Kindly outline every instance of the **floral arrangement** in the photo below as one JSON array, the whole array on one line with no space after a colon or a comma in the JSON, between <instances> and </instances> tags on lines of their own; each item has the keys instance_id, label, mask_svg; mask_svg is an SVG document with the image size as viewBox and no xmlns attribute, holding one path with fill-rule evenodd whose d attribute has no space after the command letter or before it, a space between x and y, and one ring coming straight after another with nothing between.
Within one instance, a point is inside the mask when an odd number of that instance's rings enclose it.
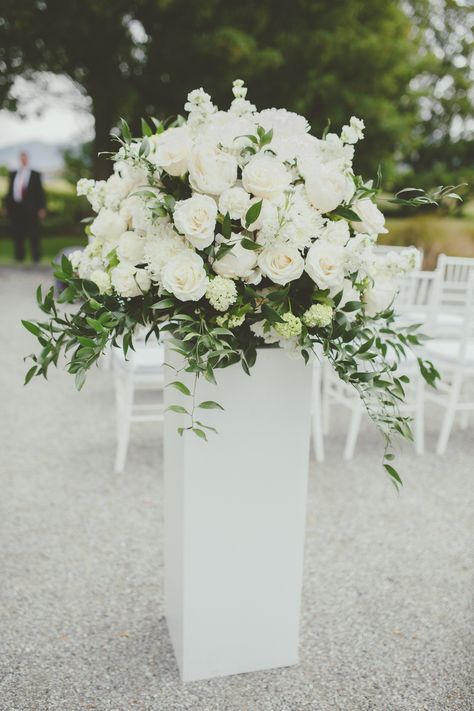
<instances>
[{"instance_id":1,"label":"floral arrangement","mask_svg":"<svg viewBox=\"0 0 474 711\"><path fill-rule=\"evenodd\" d=\"M414 328L398 329L391 307L399 278L415 267L416 252L378 256L373 249L379 234L386 232L384 217L374 201L379 187L353 173L354 145L364 137L364 122L353 116L339 135L327 132L321 139L312 136L306 118L283 109L258 110L246 97L247 91L241 80L233 82L233 100L228 111L219 111L203 88L190 92L185 108L189 115L166 125L156 120L142 121L142 137L134 138L124 120L117 139L121 146L112 157L114 170L108 181L79 180L77 191L88 199L96 216L87 224L88 247L62 259L55 275L67 285L57 301L78 304L75 311L60 309L51 290L44 296L38 288L38 303L49 318L44 322L23 322L43 347L27 374L27 382L35 375L46 375L51 362L55 366L62 351L69 357L67 368L81 388L87 371L110 342L128 352L137 327L145 327L150 337L167 332L172 347L184 357L186 371L214 382L215 370L239 362L248 374L261 347L280 347L300 353L307 361L314 351L328 359L342 380L354 384L387 440L384 466L395 482L400 481L388 448L394 432L410 438L409 421L398 413L407 377L397 375L397 362L421 340ZM218 402L206 402L188 409L174 405L172 409L189 414L188 430L205 440L207 427L195 421L195 409L219 407ZM436 202L437 197L414 191L396 196L392 201L414 205ZM431 364L418 361L426 381L433 383L437 375ZM171 384L190 397L195 395L178 379Z\"/></svg>"}]
</instances>

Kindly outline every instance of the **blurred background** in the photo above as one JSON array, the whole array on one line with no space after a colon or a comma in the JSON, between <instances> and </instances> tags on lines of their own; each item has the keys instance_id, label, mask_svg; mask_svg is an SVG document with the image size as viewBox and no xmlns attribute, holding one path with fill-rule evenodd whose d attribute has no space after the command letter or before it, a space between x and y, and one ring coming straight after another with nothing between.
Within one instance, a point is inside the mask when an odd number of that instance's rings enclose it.
<instances>
[{"instance_id":1,"label":"blurred background","mask_svg":"<svg viewBox=\"0 0 474 711\"><path fill-rule=\"evenodd\" d=\"M112 164L97 153L113 149L109 133L123 115L138 133L142 116L166 117L183 111L187 91L201 86L225 109L231 100L231 80L242 77L249 88L249 98L261 108L272 106L290 108L307 116L314 134L320 135L331 118L331 131L338 131L352 114L364 119L367 134L357 153L356 169L367 178L374 177L380 164L387 192L410 186L430 190L439 185L469 183L461 190L463 205L445 205L442 210L385 209L390 232L383 241L395 244L415 244L425 250L425 268L433 268L439 253L474 257L474 64L473 51L474 3L470 0L297 0L239 0L28 0L2 0L0 15L0 197L5 194L8 170L16 167L20 149L29 152L32 168L42 171L47 191L48 215L43 225L43 261L48 263L64 247L85 243L80 220L88 214L87 204L75 196L74 184L79 177L106 178ZM0 216L0 264L10 264L14 257L4 210Z\"/></svg>"}]
</instances>

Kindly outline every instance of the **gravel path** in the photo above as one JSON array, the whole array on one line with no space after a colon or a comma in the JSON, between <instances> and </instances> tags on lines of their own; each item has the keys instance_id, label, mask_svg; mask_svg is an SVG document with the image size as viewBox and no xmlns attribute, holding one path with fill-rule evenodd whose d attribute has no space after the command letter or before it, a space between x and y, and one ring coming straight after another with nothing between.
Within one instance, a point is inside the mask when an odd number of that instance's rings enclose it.
<instances>
[{"instance_id":1,"label":"gravel path","mask_svg":"<svg viewBox=\"0 0 474 711\"><path fill-rule=\"evenodd\" d=\"M110 373L95 370L81 394L75 392L72 378L61 371L51 373L49 384L38 380L23 389L23 355L33 350L33 340L19 325L19 318L35 317L34 289L42 273L4 270L0 272L0 460L0 710L9 711L299 711L467 711L474 708L472 655L473 527L473 430L455 429L446 456L416 458L409 448L399 459L406 485L398 496L379 467L380 442L369 425L363 433L354 462L346 465L340 458L342 438L335 431L327 441L327 462L311 466L300 666L183 685L179 680L163 617L161 532L162 520L161 433L153 424L134 430L127 472L115 477L111 467L114 450L114 405ZM430 412L426 447L433 449L440 415Z\"/></svg>"}]
</instances>

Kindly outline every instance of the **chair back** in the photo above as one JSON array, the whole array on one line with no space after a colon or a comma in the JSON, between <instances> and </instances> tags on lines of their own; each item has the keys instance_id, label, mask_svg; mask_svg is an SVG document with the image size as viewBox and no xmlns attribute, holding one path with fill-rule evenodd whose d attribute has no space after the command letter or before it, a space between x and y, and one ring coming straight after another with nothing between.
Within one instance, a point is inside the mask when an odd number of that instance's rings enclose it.
<instances>
[{"instance_id":1,"label":"chair back","mask_svg":"<svg viewBox=\"0 0 474 711\"><path fill-rule=\"evenodd\" d=\"M395 302L395 309L402 322L414 323L417 322L423 323L425 330L432 324L435 316L435 307L437 292L437 283L440 277L440 273L437 269L436 271L415 271L408 274L401 281Z\"/></svg>"},{"instance_id":2,"label":"chair back","mask_svg":"<svg viewBox=\"0 0 474 711\"><path fill-rule=\"evenodd\" d=\"M474 273L474 258L450 257L441 253L438 259L437 269L440 273L440 279L437 285L437 302L436 307L439 312L459 314L463 311L466 301L466 293L470 275Z\"/></svg>"},{"instance_id":3,"label":"chair back","mask_svg":"<svg viewBox=\"0 0 474 711\"><path fill-rule=\"evenodd\" d=\"M474 269L469 275L467 283L465 303L463 313L463 325L461 337L459 356L461 361L465 361L468 357L468 353L474 349Z\"/></svg>"}]
</instances>

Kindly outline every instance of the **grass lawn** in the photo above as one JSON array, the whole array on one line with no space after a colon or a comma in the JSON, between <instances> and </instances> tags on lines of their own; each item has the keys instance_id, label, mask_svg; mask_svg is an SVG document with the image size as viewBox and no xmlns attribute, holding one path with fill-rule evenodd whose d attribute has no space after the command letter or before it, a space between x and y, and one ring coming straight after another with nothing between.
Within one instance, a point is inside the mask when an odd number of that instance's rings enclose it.
<instances>
[{"instance_id":1,"label":"grass lawn","mask_svg":"<svg viewBox=\"0 0 474 711\"><path fill-rule=\"evenodd\" d=\"M42 246L42 256L41 263L49 265L59 252L66 247L77 246L82 246L87 244L87 238L75 235L71 236L56 235L52 237L43 237L41 242ZM22 263L16 263L13 258L13 242L9 239L0 239L0 265L7 266L11 266L17 264L25 265L32 262L27 249L27 259Z\"/></svg>"}]
</instances>

